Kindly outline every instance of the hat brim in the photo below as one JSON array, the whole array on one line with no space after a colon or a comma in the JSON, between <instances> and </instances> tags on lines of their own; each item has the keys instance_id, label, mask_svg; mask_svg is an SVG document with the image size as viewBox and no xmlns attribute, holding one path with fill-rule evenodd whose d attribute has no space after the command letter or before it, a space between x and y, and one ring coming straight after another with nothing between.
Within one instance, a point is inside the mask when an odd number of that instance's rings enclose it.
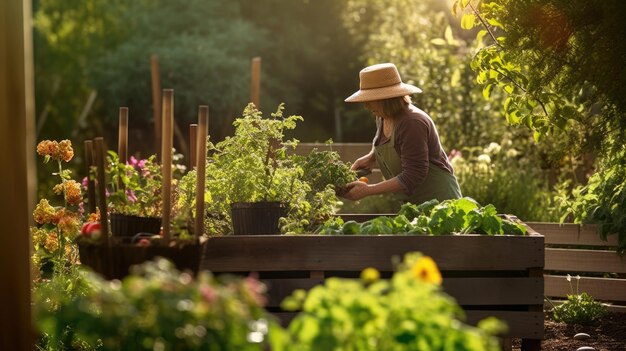
<instances>
[{"instance_id":1,"label":"hat brim","mask_svg":"<svg viewBox=\"0 0 626 351\"><path fill-rule=\"evenodd\" d=\"M346 102L363 102L379 100L402 96L419 93L423 93L421 89L415 86L409 84L403 83L387 87L371 89L362 89L356 92L349 97L344 100Z\"/></svg>"}]
</instances>

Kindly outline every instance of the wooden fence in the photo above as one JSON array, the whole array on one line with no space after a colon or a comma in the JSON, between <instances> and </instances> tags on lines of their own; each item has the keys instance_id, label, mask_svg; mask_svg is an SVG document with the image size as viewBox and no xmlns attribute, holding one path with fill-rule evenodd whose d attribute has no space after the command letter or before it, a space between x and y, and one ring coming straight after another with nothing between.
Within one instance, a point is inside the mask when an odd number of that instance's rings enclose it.
<instances>
[{"instance_id":1,"label":"wooden fence","mask_svg":"<svg viewBox=\"0 0 626 351\"><path fill-rule=\"evenodd\" d=\"M607 241L601 240L594 225L588 225L582 226L574 224L538 223L532 223L527 224L545 237L545 266L544 270L545 294L549 299L564 300L569 293L575 292L578 285L578 292L586 292L598 300L610 303L609 309L615 311L626 312L626 258L620 256L616 253L617 239L616 235L609 236ZM567 273L571 276L571 286L567 279ZM575 275L581 275L580 280L575 279Z\"/></svg>"}]
</instances>

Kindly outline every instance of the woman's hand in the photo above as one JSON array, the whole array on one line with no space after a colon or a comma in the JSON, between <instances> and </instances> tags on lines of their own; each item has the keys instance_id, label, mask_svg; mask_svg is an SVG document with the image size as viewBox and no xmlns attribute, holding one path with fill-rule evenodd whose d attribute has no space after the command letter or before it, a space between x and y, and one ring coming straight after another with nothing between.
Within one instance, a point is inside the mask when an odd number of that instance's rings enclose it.
<instances>
[{"instance_id":1,"label":"woman's hand","mask_svg":"<svg viewBox=\"0 0 626 351\"><path fill-rule=\"evenodd\" d=\"M373 152L370 153L361 157L354 162L351 167L352 168L350 169L355 171L359 169L367 169L371 170L373 168L375 161L375 156Z\"/></svg>"},{"instance_id":2,"label":"woman's hand","mask_svg":"<svg viewBox=\"0 0 626 351\"><path fill-rule=\"evenodd\" d=\"M355 201L363 198L370 195L370 188L371 186L364 182L358 181L353 182L349 183L345 186L350 190L342 196L349 200Z\"/></svg>"}]
</instances>

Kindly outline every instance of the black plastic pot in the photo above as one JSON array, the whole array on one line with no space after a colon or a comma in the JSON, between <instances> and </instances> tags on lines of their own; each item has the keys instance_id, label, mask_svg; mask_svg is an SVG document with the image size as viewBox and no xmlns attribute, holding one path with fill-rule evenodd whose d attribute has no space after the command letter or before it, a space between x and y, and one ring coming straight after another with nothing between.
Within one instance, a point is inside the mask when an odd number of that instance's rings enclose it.
<instances>
[{"instance_id":1,"label":"black plastic pot","mask_svg":"<svg viewBox=\"0 0 626 351\"><path fill-rule=\"evenodd\" d=\"M111 227L112 235L116 237L132 237L139 233L144 233L159 234L161 226L161 218L151 217L143 217L118 214L111 214Z\"/></svg>"},{"instance_id":2,"label":"black plastic pot","mask_svg":"<svg viewBox=\"0 0 626 351\"><path fill-rule=\"evenodd\" d=\"M245 203L241 202L231 204L231 213L234 235L253 235L276 234L280 234L279 219L286 216L287 210L287 204L279 202L257 202Z\"/></svg>"}]
</instances>

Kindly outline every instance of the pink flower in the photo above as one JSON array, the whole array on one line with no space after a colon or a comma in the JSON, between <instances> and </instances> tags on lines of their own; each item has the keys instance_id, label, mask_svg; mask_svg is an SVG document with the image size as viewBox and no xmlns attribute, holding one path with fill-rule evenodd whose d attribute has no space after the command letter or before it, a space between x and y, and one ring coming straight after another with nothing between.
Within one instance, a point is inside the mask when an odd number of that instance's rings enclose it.
<instances>
[{"instance_id":1,"label":"pink flower","mask_svg":"<svg viewBox=\"0 0 626 351\"><path fill-rule=\"evenodd\" d=\"M132 202L130 203L135 203L137 200L137 198L132 189L126 189L126 194L128 201Z\"/></svg>"},{"instance_id":2,"label":"pink flower","mask_svg":"<svg viewBox=\"0 0 626 351\"><path fill-rule=\"evenodd\" d=\"M138 162L140 162L133 156L131 156L130 159L130 165L134 167L137 167L138 166ZM128 162L127 163L128 165Z\"/></svg>"},{"instance_id":3,"label":"pink flower","mask_svg":"<svg viewBox=\"0 0 626 351\"><path fill-rule=\"evenodd\" d=\"M89 188L88 187L88 177L84 177L82 181L82 185L84 188L85 189Z\"/></svg>"},{"instance_id":4,"label":"pink flower","mask_svg":"<svg viewBox=\"0 0 626 351\"><path fill-rule=\"evenodd\" d=\"M217 298L217 292L211 286L207 285L202 285L200 288L200 292L202 296L206 301L210 303L214 302Z\"/></svg>"},{"instance_id":5,"label":"pink flower","mask_svg":"<svg viewBox=\"0 0 626 351\"><path fill-rule=\"evenodd\" d=\"M453 160L455 158L459 157L463 157L462 152L458 150L454 149L453 149L448 156L449 160Z\"/></svg>"}]
</instances>

